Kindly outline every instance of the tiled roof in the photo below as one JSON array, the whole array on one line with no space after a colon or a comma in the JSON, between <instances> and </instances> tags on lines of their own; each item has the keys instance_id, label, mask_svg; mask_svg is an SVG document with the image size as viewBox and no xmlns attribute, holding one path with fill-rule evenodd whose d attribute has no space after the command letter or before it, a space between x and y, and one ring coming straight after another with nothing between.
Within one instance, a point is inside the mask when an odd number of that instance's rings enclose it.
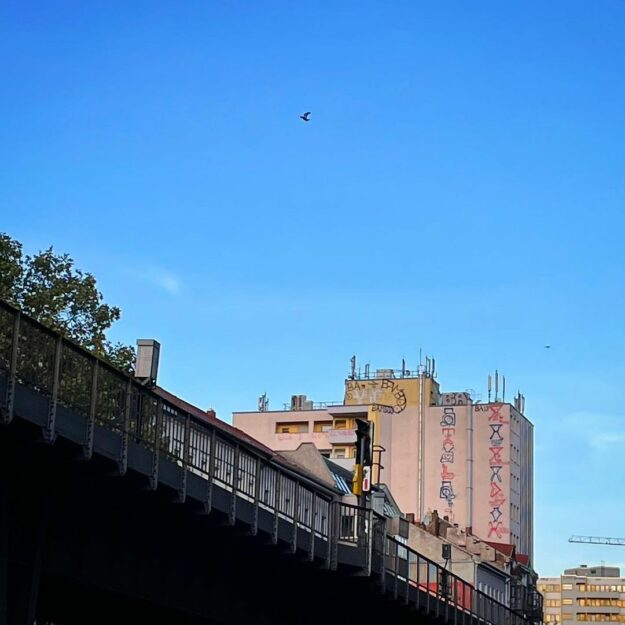
<instances>
[{"instance_id":1,"label":"tiled roof","mask_svg":"<svg viewBox=\"0 0 625 625\"><path fill-rule=\"evenodd\" d=\"M515 546L511 544L505 543L498 543L487 541L483 541L494 549L507 556L512 557L515 553Z\"/></svg>"}]
</instances>

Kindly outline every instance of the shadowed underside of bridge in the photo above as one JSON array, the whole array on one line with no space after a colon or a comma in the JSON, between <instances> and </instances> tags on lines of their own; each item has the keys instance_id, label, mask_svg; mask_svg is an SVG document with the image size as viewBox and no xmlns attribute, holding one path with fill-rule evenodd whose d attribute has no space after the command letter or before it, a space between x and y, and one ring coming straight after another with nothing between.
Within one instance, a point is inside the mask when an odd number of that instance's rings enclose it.
<instances>
[{"instance_id":1,"label":"shadowed underside of bridge","mask_svg":"<svg viewBox=\"0 0 625 625\"><path fill-rule=\"evenodd\" d=\"M172 489L149 490L146 477L130 472L119 478L115 464L97 456L88 462L81 460L81 449L59 439L53 446L42 442L38 427L18 419L4 428L0 443L3 507L3 537L8 553L8 623L27 623L29 610L35 610L37 621L67 624L144 622L157 623L287 623L352 622L375 618L396 622L418 619L418 613L409 611L375 593L372 580L347 567L332 571L288 552L285 544L272 545L265 535L251 536L246 525L228 525L226 516L215 510L208 516L190 502L179 504Z\"/></svg>"}]
</instances>

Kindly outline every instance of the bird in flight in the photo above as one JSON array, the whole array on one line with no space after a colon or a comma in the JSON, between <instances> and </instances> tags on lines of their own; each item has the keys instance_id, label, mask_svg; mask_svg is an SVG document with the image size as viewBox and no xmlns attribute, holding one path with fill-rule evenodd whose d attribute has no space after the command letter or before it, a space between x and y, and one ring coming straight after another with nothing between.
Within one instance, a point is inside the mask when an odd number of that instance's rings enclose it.
<instances>
[{"instance_id":1,"label":"bird in flight","mask_svg":"<svg viewBox=\"0 0 625 625\"><path fill-rule=\"evenodd\" d=\"M547 349L550 349L551 347L551 345L545 345L546 350Z\"/></svg>"},{"instance_id":2,"label":"bird in flight","mask_svg":"<svg viewBox=\"0 0 625 625\"><path fill-rule=\"evenodd\" d=\"M303 121L307 122L311 120L310 119L311 112L306 112L302 115L300 115L300 117Z\"/></svg>"}]
</instances>

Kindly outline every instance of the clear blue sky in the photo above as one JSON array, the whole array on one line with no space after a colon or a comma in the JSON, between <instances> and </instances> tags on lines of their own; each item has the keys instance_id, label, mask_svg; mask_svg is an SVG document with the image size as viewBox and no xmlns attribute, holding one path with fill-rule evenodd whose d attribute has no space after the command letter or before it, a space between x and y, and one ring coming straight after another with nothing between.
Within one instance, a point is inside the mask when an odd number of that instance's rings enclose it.
<instances>
[{"instance_id":1,"label":"clear blue sky","mask_svg":"<svg viewBox=\"0 0 625 625\"><path fill-rule=\"evenodd\" d=\"M625 536L623 461L625 446L624 218L625 182L625 4L622 0L366 2L243 2L236 0L181 2L28 2L4 0L0 12L0 228L23 242L29 253L49 245L72 254L80 267L95 273L107 300L124 310L112 336L130 343L138 337L157 337L163 345L160 384L228 420L232 410L254 409L257 396L267 390L273 408L300 392L320 401L340 399L351 354L380 367L417 364L419 348L436 357L443 389L485 391L487 373L497 368L506 374L510 391L523 390L536 439L536 566L543 575L585 562L625 562L625 549L567 545L570 533ZM312 121L305 125L297 116L312 110Z\"/></svg>"}]
</instances>

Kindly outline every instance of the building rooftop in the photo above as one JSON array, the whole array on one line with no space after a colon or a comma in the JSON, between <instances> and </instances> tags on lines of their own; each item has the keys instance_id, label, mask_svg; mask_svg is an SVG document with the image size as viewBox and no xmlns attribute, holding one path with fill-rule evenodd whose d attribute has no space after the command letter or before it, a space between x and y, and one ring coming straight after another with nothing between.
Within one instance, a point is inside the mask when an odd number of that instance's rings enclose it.
<instances>
[{"instance_id":1,"label":"building rooftop","mask_svg":"<svg viewBox=\"0 0 625 625\"><path fill-rule=\"evenodd\" d=\"M620 567L602 565L590 566L583 564L578 567L564 570L564 575L571 575L585 577L599 577L616 578L620 577Z\"/></svg>"}]
</instances>

